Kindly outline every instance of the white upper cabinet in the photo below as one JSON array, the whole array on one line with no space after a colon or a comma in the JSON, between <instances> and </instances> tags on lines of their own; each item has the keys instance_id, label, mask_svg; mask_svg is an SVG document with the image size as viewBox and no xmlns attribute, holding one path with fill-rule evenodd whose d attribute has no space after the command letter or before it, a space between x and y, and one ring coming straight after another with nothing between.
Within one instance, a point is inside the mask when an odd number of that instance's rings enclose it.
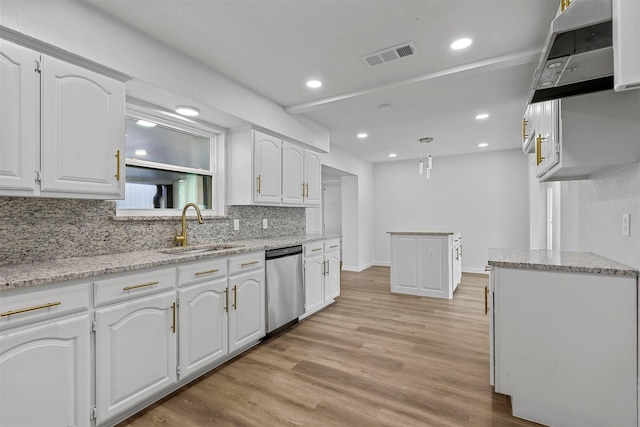
<instances>
[{"instance_id":1,"label":"white upper cabinet","mask_svg":"<svg viewBox=\"0 0 640 427\"><path fill-rule=\"evenodd\" d=\"M40 59L40 54L31 50L0 39L0 91L2 98L0 105L0 195L8 195L13 192L23 195L33 194L36 190L36 172L38 168L39 126L39 98L40 84L39 77L36 71L36 64Z\"/></svg>"},{"instance_id":2,"label":"white upper cabinet","mask_svg":"<svg viewBox=\"0 0 640 427\"><path fill-rule=\"evenodd\" d=\"M591 179L640 161L640 91L629 91L623 92L605 91L545 102L544 121L547 131L542 131L537 127L536 132L541 139L537 144L540 155L537 160L536 176L542 181L553 181Z\"/></svg>"},{"instance_id":3,"label":"white upper cabinet","mask_svg":"<svg viewBox=\"0 0 640 427\"><path fill-rule=\"evenodd\" d=\"M234 205L308 206L320 206L322 191L320 154L289 141L255 130L248 126L231 130L230 143L227 148L229 175L229 204Z\"/></svg>"},{"instance_id":4,"label":"white upper cabinet","mask_svg":"<svg viewBox=\"0 0 640 427\"><path fill-rule=\"evenodd\" d=\"M636 0L613 0L612 4L613 24L613 43L614 65L614 89L618 91L640 88L640 50L638 47L638 41L640 41L640 28L637 23L640 22L640 2Z\"/></svg>"},{"instance_id":5,"label":"white upper cabinet","mask_svg":"<svg viewBox=\"0 0 640 427\"><path fill-rule=\"evenodd\" d=\"M282 200L283 204L303 205L304 201L305 190L306 190L304 173L305 149L288 141L284 141L282 151Z\"/></svg>"},{"instance_id":6,"label":"white upper cabinet","mask_svg":"<svg viewBox=\"0 0 640 427\"><path fill-rule=\"evenodd\" d=\"M254 174L256 182L253 201L256 203L275 204L280 204L282 191L281 184L281 154L282 140L260 132L254 132Z\"/></svg>"},{"instance_id":7,"label":"white upper cabinet","mask_svg":"<svg viewBox=\"0 0 640 427\"><path fill-rule=\"evenodd\" d=\"M125 86L122 81L0 39L0 83L3 96L0 118L0 196L36 196L62 198L107 199L119 199L124 197L124 116Z\"/></svg>"},{"instance_id":8,"label":"white upper cabinet","mask_svg":"<svg viewBox=\"0 0 640 427\"><path fill-rule=\"evenodd\" d=\"M320 154L306 149L304 151L304 165L305 189L304 206L320 206L322 201L321 163Z\"/></svg>"},{"instance_id":9,"label":"white upper cabinet","mask_svg":"<svg viewBox=\"0 0 640 427\"><path fill-rule=\"evenodd\" d=\"M51 57L44 57L42 65L43 78L42 115L42 193L72 194L77 197L98 198L121 198L124 194L124 137L124 85L116 80Z\"/></svg>"}]
</instances>

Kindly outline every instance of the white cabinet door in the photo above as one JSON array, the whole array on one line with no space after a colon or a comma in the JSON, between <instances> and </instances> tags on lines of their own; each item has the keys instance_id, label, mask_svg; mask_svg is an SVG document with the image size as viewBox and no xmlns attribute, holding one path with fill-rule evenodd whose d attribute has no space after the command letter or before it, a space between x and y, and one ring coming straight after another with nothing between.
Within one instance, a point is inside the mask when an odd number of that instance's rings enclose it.
<instances>
[{"instance_id":1,"label":"white cabinet door","mask_svg":"<svg viewBox=\"0 0 640 427\"><path fill-rule=\"evenodd\" d=\"M322 306L324 301L324 275L325 267L323 255L310 258L306 258L304 262L305 263L304 270L305 300L305 313L309 313L315 311L317 308Z\"/></svg>"},{"instance_id":2,"label":"white cabinet door","mask_svg":"<svg viewBox=\"0 0 640 427\"><path fill-rule=\"evenodd\" d=\"M124 197L124 83L51 57L43 57L42 76L42 177L41 190L43 194L52 193L60 197L103 198L120 199Z\"/></svg>"},{"instance_id":3,"label":"white cabinet door","mask_svg":"<svg viewBox=\"0 0 640 427\"><path fill-rule=\"evenodd\" d=\"M41 58L37 52L0 39L0 91L2 99L0 103L0 196L5 195L28 196L34 193L36 186L36 172L39 168L37 157L39 153L39 132L40 126L39 103L40 78L35 69L36 63Z\"/></svg>"},{"instance_id":4,"label":"white cabinet door","mask_svg":"<svg viewBox=\"0 0 640 427\"><path fill-rule=\"evenodd\" d=\"M340 250L334 250L325 253L325 263L326 269L324 277L324 301L327 302L332 300L340 295Z\"/></svg>"},{"instance_id":5,"label":"white cabinet door","mask_svg":"<svg viewBox=\"0 0 640 427\"><path fill-rule=\"evenodd\" d=\"M304 149L304 171L305 193L304 202L305 206L320 206L322 199L321 165L320 154L309 150Z\"/></svg>"},{"instance_id":6,"label":"white cabinet door","mask_svg":"<svg viewBox=\"0 0 640 427\"><path fill-rule=\"evenodd\" d=\"M177 378L176 335L176 322L175 291L136 299L96 310L96 399L98 424L131 408L176 382Z\"/></svg>"},{"instance_id":7,"label":"white cabinet door","mask_svg":"<svg viewBox=\"0 0 640 427\"><path fill-rule=\"evenodd\" d=\"M283 204L294 205L302 205L304 202L304 195L306 190L304 176L304 154L306 150L294 144L287 141L283 141L282 156L282 200Z\"/></svg>"},{"instance_id":8,"label":"white cabinet door","mask_svg":"<svg viewBox=\"0 0 640 427\"><path fill-rule=\"evenodd\" d=\"M183 288L179 292L179 338L180 376L185 377L227 355L228 351L228 331L227 312L228 308L227 277Z\"/></svg>"},{"instance_id":9,"label":"white cabinet door","mask_svg":"<svg viewBox=\"0 0 640 427\"><path fill-rule=\"evenodd\" d=\"M452 263L452 282L454 291L460 283L462 278L462 246L460 245L455 247L452 251L451 257Z\"/></svg>"},{"instance_id":10,"label":"white cabinet door","mask_svg":"<svg viewBox=\"0 0 640 427\"><path fill-rule=\"evenodd\" d=\"M229 277L229 352L231 353L238 349L258 340L265 335L265 296L264 269Z\"/></svg>"},{"instance_id":11,"label":"white cabinet door","mask_svg":"<svg viewBox=\"0 0 640 427\"><path fill-rule=\"evenodd\" d=\"M254 202L258 203L281 204L282 193L281 178L281 154L282 140L260 132L254 131L254 177L255 181Z\"/></svg>"},{"instance_id":12,"label":"white cabinet door","mask_svg":"<svg viewBox=\"0 0 640 427\"><path fill-rule=\"evenodd\" d=\"M28 328L18 332L8 332L0 336L0 425L9 427L90 426L90 365L89 320L86 314L81 316L55 321Z\"/></svg>"}]
</instances>

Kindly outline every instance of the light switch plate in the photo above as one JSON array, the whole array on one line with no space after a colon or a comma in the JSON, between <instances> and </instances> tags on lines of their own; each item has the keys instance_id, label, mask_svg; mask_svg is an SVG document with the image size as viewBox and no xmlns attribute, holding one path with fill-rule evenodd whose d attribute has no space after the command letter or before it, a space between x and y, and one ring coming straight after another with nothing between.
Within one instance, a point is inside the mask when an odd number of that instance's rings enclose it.
<instances>
[{"instance_id":1,"label":"light switch plate","mask_svg":"<svg viewBox=\"0 0 640 427\"><path fill-rule=\"evenodd\" d=\"M265 217L263 220L263 225L262 223L263 229L267 229L268 227L268 221Z\"/></svg>"},{"instance_id":2,"label":"light switch plate","mask_svg":"<svg viewBox=\"0 0 640 427\"><path fill-rule=\"evenodd\" d=\"M239 231L240 226L240 222L239 219L234 219L233 221L234 231Z\"/></svg>"},{"instance_id":3,"label":"light switch plate","mask_svg":"<svg viewBox=\"0 0 640 427\"><path fill-rule=\"evenodd\" d=\"M622 216L622 235L625 237L630 237L630 217L629 213L624 213Z\"/></svg>"}]
</instances>

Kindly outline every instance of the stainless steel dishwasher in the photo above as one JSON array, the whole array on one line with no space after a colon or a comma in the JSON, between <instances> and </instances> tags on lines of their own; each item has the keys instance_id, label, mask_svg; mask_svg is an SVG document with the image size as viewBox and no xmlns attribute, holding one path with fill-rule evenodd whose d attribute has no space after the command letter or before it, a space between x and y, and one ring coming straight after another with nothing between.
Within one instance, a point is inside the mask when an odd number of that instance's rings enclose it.
<instances>
[{"instance_id":1,"label":"stainless steel dishwasher","mask_svg":"<svg viewBox=\"0 0 640 427\"><path fill-rule=\"evenodd\" d=\"M267 334L294 320L304 313L304 290L303 277L302 246L295 246L278 249L267 250L265 254L266 266L267 318Z\"/></svg>"}]
</instances>

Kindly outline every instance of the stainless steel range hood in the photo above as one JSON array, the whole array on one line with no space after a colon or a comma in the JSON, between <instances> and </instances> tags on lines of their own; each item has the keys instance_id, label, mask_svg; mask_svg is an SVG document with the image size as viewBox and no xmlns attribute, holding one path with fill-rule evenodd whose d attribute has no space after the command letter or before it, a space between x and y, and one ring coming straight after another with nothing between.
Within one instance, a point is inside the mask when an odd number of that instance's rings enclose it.
<instances>
[{"instance_id":1,"label":"stainless steel range hood","mask_svg":"<svg viewBox=\"0 0 640 427\"><path fill-rule=\"evenodd\" d=\"M529 101L532 103L613 88L612 8L611 0L574 0L565 10L556 17L552 23L543 52L534 75Z\"/></svg>"}]
</instances>

